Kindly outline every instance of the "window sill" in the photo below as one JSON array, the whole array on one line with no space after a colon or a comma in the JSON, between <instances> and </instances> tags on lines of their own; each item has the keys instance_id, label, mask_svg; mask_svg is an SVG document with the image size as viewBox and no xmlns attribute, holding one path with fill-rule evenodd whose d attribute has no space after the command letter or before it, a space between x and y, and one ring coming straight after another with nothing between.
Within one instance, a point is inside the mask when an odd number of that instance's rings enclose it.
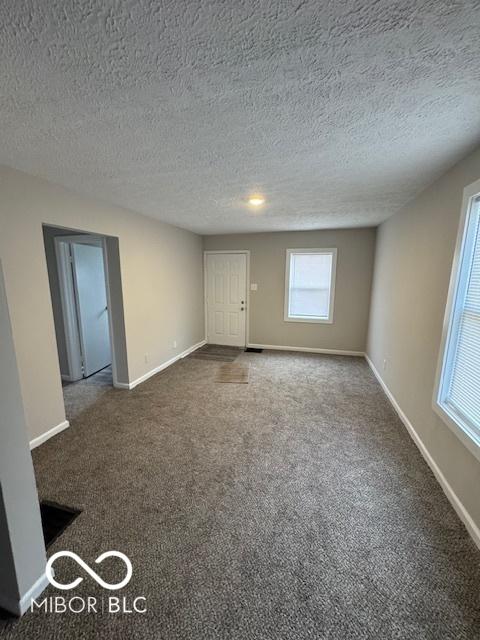
<instances>
[{"instance_id":1,"label":"window sill","mask_svg":"<svg viewBox=\"0 0 480 640\"><path fill-rule=\"evenodd\" d=\"M289 316L285 316L284 319L285 322L295 322L308 323L312 323L333 324L333 318L328 318L310 317L306 316L302 317Z\"/></svg>"},{"instance_id":2,"label":"window sill","mask_svg":"<svg viewBox=\"0 0 480 640\"><path fill-rule=\"evenodd\" d=\"M461 441L476 458L480 461L480 434L471 426L457 413L447 405L434 400L433 407L437 414L450 429Z\"/></svg>"}]
</instances>

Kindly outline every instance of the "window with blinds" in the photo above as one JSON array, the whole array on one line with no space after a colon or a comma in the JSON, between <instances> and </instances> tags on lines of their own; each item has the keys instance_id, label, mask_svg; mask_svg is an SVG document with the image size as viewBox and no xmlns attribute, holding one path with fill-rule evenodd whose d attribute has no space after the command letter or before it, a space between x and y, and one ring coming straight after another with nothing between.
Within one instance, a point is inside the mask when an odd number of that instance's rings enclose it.
<instances>
[{"instance_id":1,"label":"window with blinds","mask_svg":"<svg viewBox=\"0 0 480 640\"><path fill-rule=\"evenodd\" d=\"M449 311L449 328L445 347L443 367L437 402L450 419L454 421L475 444L480 446L480 198L471 200L464 227L457 270L453 275L454 279L453 299Z\"/></svg>"},{"instance_id":2,"label":"window with blinds","mask_svg":"<svg viewBox=\"0 0 480 640\"><path fill-rule=\"evenodd\" d=\"M336 260L336 249L288 249L286 259L285 312L285 321L308 322L332 322L333 316L333 302Z\"/></svg>"}]
</instances>

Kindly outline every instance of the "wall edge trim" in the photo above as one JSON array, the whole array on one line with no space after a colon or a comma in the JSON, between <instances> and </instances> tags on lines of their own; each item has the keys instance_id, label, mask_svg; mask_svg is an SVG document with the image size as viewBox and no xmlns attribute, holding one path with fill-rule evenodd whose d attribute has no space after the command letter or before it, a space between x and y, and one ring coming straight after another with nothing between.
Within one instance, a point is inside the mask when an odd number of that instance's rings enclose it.
<instances>
[{"instance_id":1,"label":"wall edge trim","mask_svg":"<svg viewBox=\"0 0 480 640\"><path fill-rule=\"evenodd\" d=\"M26 593L18 601L11 598L0 595L0 605L2 608L20 618L29 608L31 604L31 600L34 599L42 593L49 583L46 573L43 573L34 583Z\"/></svg>"},{"instance_id":2,"label":"wall edge trim","mask_svg":"<svg viewBox=\"0 0 480 640\"><path fill-rule=\"evenodd\" d=\"M129 383L118 383L114 386L118 388L128 389L131 390L154 375L167 368L179 360L184 358L193 352L206 344L206 340L202 340L179 354L161 364Z\"/></svg>"},{"instance_id":3,"label":"wall edge trim","mask_svg":"<svg viewBox=\"0 0 480 640\"><path fill-rule=\"evenodd\" d=\"M70 427L70 423L66 419L59 424L40 435L30 440L29 444L31 450L39 446L52 437L64 430Z\"/></svg>"},{"instance_id":4,"label":"wall edge trim","mask_svg":"<svg viewBox=\"0 0 480 640\"><path fill-rule=\"evenodd\" d=\"M270 350L276 350L301 352L336 355L355 356L362 357L366 354L362 351L328 349L316 348L274 345L249 343L245 346L253 348L260 348Z\"/></svg>"}]
</instances>

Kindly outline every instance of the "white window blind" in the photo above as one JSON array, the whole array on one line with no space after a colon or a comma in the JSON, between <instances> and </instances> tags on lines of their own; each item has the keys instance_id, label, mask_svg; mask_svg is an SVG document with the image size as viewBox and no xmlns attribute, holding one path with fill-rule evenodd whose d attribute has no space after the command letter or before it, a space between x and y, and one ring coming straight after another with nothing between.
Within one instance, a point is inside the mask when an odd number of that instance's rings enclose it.
<instances>
[{"instance_id":1,"label":"white window blind","mask_svg":"<svg viewBox=\"0 0 480 640\"><path fill-rule=\"evenodd\" d=\"M332 315L333 293L332 289L334 277L336 250L287 250L286 300L286 307L285 320L331 322Z\"/></svg>"},{"instance_id":2,"label":"white window blind","mask_svg":"<svg viewBox=\"0 0 480 640\"><path fill-rule=\"evenodd\" d=\"M472 205L466 222L462 253L460 259L455 300L453 305L449 337L445 356L443 380L439 396L440 405L449 412L450 416L460 424L469 435L480 442L480 204L477 198Z\"/></svg>"}]
</instances>

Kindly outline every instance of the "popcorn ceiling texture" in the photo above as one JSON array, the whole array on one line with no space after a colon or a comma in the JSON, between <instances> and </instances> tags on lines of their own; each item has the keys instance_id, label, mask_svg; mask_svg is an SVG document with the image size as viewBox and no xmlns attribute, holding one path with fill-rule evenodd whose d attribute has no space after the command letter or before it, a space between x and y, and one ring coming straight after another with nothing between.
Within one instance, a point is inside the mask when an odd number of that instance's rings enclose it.
<instances>
[{"instance_id":1,"label":"popcorn ceiling texture","mask_svg":"<svg viewBox=\"0 0 480 640\"><path fill-rule=\"evenodd\" d=\"M480 141L480 49L478 42L480 3L449 0L290 1L254 1L54 0L47 2L4 0L0 5L0 72L1 162L71 188L201 233L322 228L373 225L392 214ZM250 212L243 199L256 189L265 193L269 204L259 213Z\"/></svg>"}]
</instances>

